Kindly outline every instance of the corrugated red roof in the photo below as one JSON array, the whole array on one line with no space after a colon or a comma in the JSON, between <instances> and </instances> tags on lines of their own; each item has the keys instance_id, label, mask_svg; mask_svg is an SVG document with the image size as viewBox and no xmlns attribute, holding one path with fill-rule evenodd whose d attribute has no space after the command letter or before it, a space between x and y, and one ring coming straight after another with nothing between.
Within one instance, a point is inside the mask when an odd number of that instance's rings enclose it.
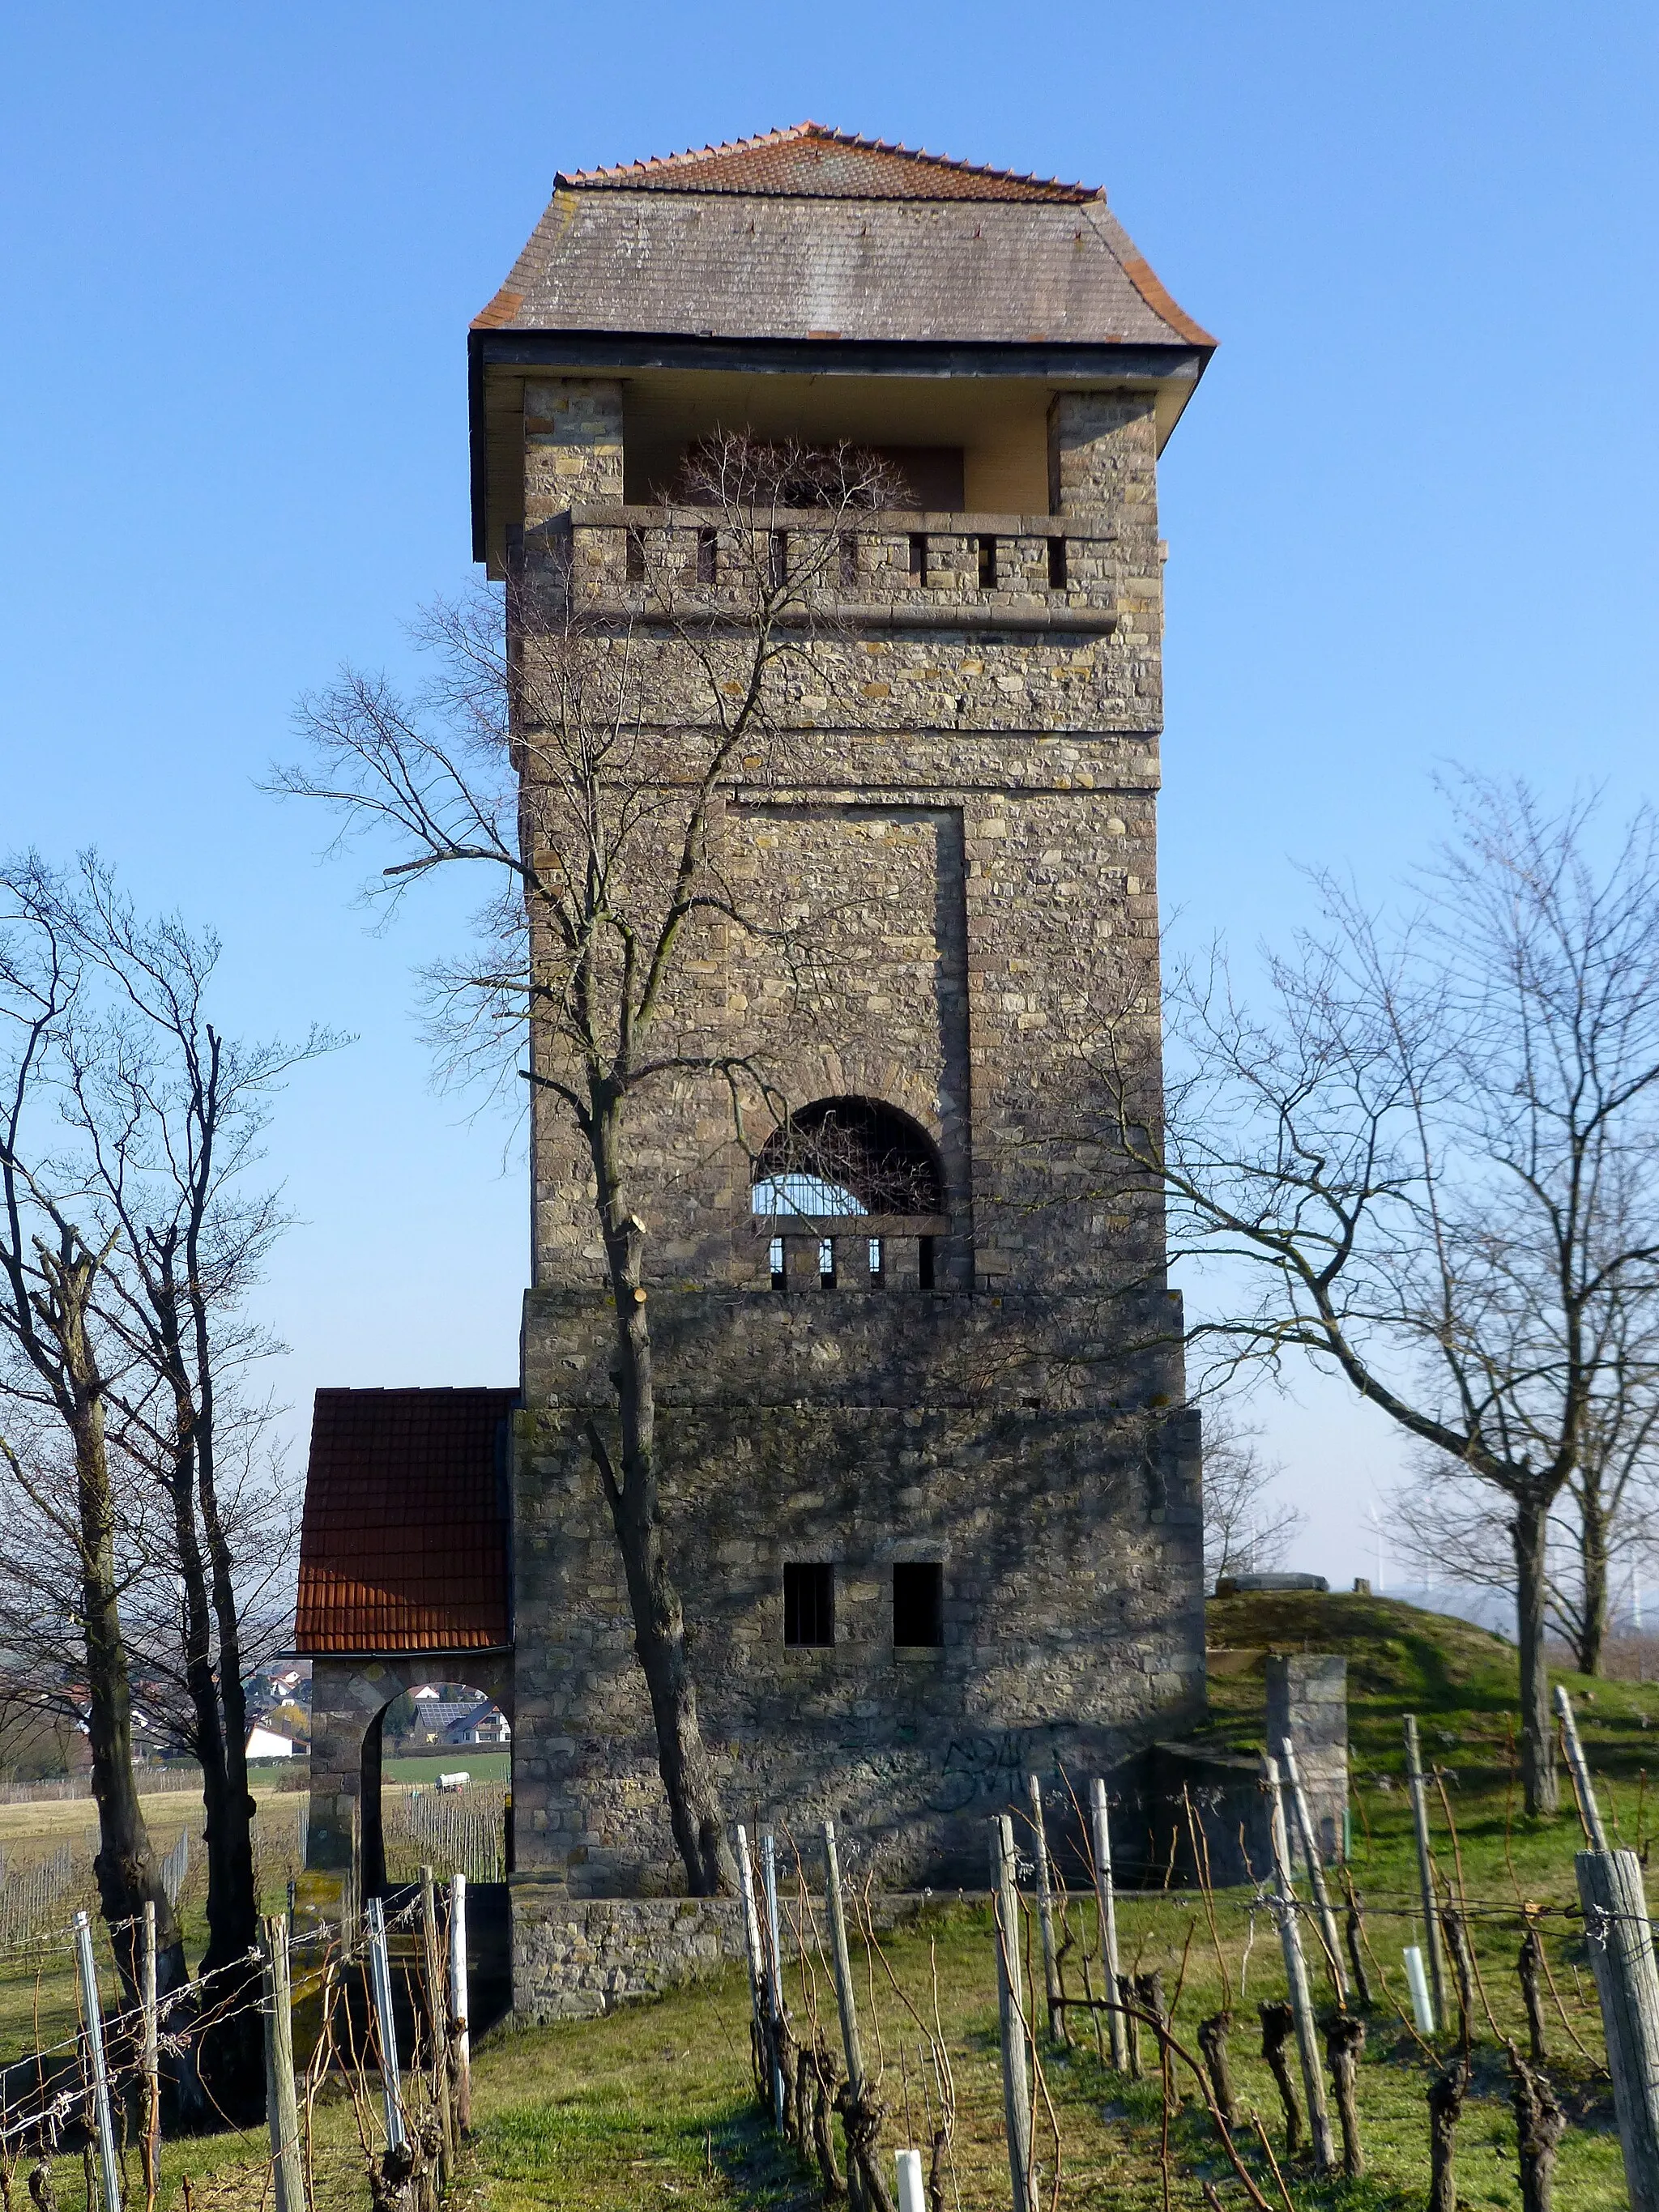
<instances>
[{"instance_id":1,"label":"corrugated red roof","mask_svg":"<svg viewBox=\"0 0 1659 2212\"><path fill-rule=\"evenodd\" d=\"M510 1644L508 1421L520 1396L516 1389L320 1389L316 1394L300 1556L295 1650L312 1656L491 1649Z\"/></svg>"},{"instance_id":2,"label":"corrugated red roof","mask_svg":"<svg viewBox=\"0 0 1659 2212\"><path fill-rule=\"evenodd\" d=\"M1104 198L1103 190L969 163L821 125L810 120L785 129L641 161L558 177L558 186L792 197L1044 202L1072 204Z\"/></svg>"}]
</instances>

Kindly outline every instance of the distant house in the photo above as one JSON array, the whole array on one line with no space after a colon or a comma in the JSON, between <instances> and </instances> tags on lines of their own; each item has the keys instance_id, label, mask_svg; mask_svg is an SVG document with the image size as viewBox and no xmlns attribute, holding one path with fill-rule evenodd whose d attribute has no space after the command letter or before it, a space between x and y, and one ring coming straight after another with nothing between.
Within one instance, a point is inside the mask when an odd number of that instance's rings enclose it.
<instances>
[{"instance_id":1,"label":"distant house","mask_svg":"<svg viewBox=\"0 0 1659 2212\"><path fill-rule=\"evenodd\" d=\"M444 1739L447 1744L489 1747L509 1745L513 1737L510 1725L497 1706L487 1701L471 1708L466 1713L451 1723Z\"/></svg>"},{"instance_id":2,"label":"distant house","mask_svg":"<svg viewBox=\"0 0 1659 2212\"><path fill-rule=\"evenodd\" d=\"M290 1758L295 1754L295 1745L291 1740L257 1724L248 1733L245 1755L249 1761Z\"/></svg>"}]
</instances>

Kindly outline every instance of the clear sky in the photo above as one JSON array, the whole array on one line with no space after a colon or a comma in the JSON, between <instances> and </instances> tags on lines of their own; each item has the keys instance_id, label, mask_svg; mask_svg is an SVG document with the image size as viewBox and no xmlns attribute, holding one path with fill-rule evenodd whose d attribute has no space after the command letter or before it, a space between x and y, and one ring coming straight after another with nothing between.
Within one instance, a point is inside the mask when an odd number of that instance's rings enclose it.
<instances>
[{"instance_id":1,"label":"clear sky","mask_svg":"<svg viewBox=\"0 0 1659 2212\"><path fill-rule=\"evenodd\" d=\"M402 617L468 573L465 333L540 213L554 173L812 118L963 156L1100 183L1163 280L1224 343L1164 460L1163 527L1170 542L1163 887L1182 934L1255 943L1301 911L1297 860L1349 862L1378 887L1433 835L1437 762L1524 770L1548 793L1595 776L1622 805L1654 785L1656 330L1654 252L1659 18L1649 6L1210 4L1008 9L1006 4L677 5L187 4L11 9L0 15L0 844L100 845L143 897L181 903L223 931L230 1021L257 1031L331 1021L359 1042L292 1085L271 1152L301 1220L272 1273L268 1315L293 1347L276 1381L300 1409L317 1383L502 1382L514 1377L527 1209L509 1132L432 1096L410 1015L409 969L455 919L433 911L376 939L350 906L353 868L317 860L320 823L256 793L299 692L348 657L397 666ZM1267 1412L1291 1487L1312 1514L1300 1560L1345 1578L1370 1564L1364 1514L1395 1450L1328 1391Z\"/></svg>"}]
</instances>

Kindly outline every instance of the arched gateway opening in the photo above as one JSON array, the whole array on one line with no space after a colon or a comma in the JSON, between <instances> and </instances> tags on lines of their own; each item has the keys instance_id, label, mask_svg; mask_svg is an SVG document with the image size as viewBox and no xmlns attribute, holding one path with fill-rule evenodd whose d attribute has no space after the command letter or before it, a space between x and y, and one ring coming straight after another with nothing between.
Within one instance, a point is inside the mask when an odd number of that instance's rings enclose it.
<instances>
[{"instance_id":1,"label":"arched gateway opening","mask_svg":"<svg viewBox=\"0 0 1659 2212\"><path fill-rule=\"evenodd\" d=\"M442 1881L456 1870L467 1874L473 2021L481 2027L511 2007L507 1889L514 1695L509 1581L509 1436L516 1389L320 1390L316 1398L301 1552L295 1649L313 1660L313 1726L307 1858L295 1909L315 1923L343 1917L371 1894L392 1898L428 1863Z\"/></svg>"}]
</instances>

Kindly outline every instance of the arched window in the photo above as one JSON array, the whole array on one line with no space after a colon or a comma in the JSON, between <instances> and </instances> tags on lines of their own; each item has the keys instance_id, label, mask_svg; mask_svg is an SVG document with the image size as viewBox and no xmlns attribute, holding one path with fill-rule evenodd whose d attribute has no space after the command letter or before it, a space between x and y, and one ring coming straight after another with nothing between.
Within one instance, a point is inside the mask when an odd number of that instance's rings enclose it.
<instances>
[{"instance_id":1,"label":"arched window","mask_svg":"<svg viewBox=\"0 0 1659 2212\"><path fill-rule=\"evenodd\" d=\"M943 1179L938 1152L927 1132L908 1115L878 1100L853 1097L823 1099L801 1109L769 1138L756 1164L750 1201L754 1215L815 1218L866 1215L937 1215L944 1212Z\"/></svg>"}]
</instances>

